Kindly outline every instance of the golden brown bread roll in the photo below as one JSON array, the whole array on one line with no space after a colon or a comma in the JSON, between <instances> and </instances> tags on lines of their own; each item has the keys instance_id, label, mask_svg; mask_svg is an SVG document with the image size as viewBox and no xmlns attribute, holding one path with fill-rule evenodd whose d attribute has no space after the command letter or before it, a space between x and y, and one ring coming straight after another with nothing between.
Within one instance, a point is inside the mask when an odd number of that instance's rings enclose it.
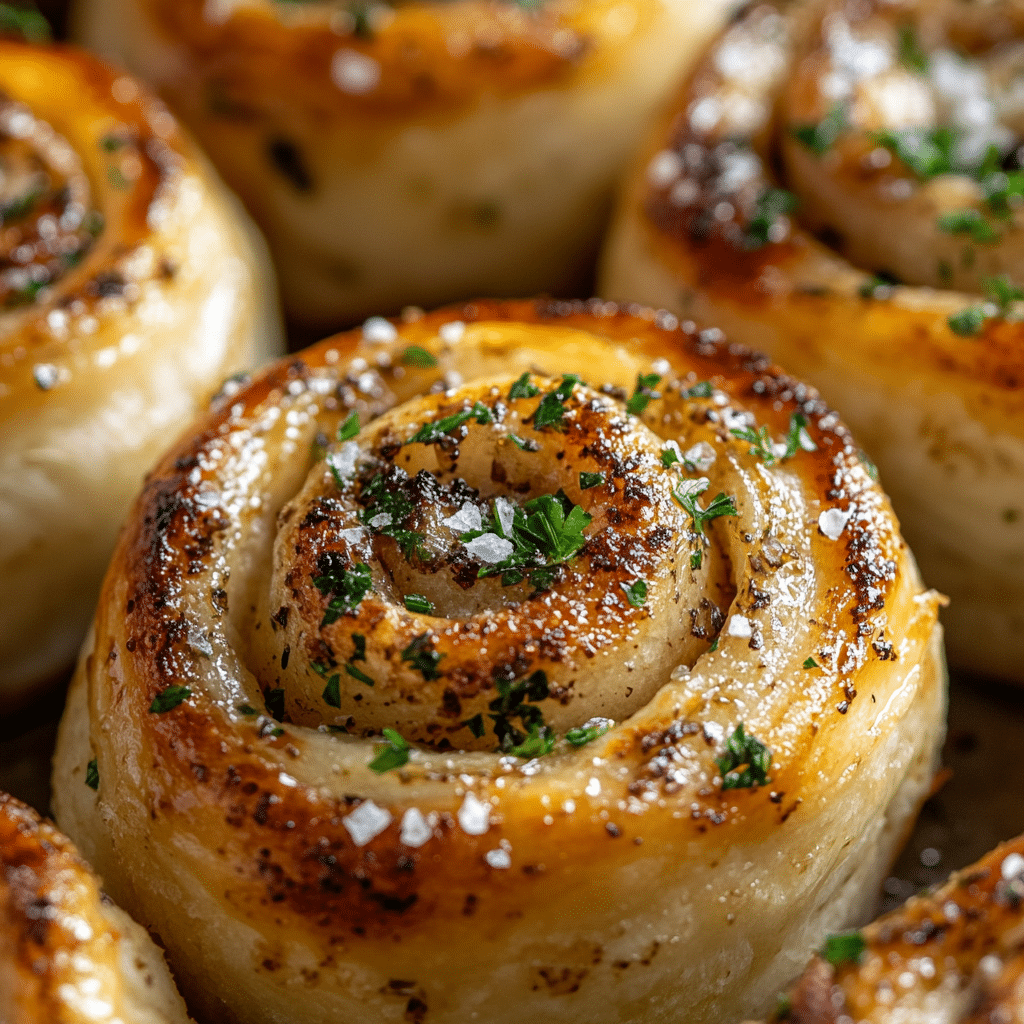
<instances>
[{"instance_id":1,"label":"golden brown bread roll","mask_svg":"<svg viewBox=\"0 0 1024 1024\"><path fill-rule=\"evenodd\" d=\"M7 708L71 663L85 632L121 519L151 462L228 375L280 349L271 275L261 245L236 205L187 141L166 109L132 78L110 70L82 51L2 41L0 47L0 581L5 597L0 607L0 693Z\"/></svg>"},{"instance_id":2,"label":"golden brown bread roll","mask_svg":"<svg viewBox=\"0 0 1024 1024\"><path fill-rule=\"evenodd\" d=\"M951 661L966 670L1024 681L1024 328L1021 321L1024 124L1015 74L1024 60L1024 6L1019 3L881 2L847 3L754 3L710 46L651 137L623 198L604 259L602 290L611 297L643 301L723 327L732 337L762 350L816 385L848 422L878 467L926 579L953 599L946 622Z\"/></svg>"},{"instance_id":3,"label":"golden brown bread roll","mask_svg":"<svg viewBox=\"0 0 1024 1024\"><path fill-rule=\"evenodd\" d=\"M838 1024L843 1021L948 1024L967 1022L974 1024L1017 1024L1024 1012L1024 838L1018 838L1000 846L977 863L953 874L944 886L915 898L862 930L831 937L784 999L773 1019L798 1024Z\"/></svg>"},{"instance_id":4,"label":"golden brown bread roll","mask_svg":"<svg viewBox=\"0 0 1024 1024\"><path fill-rule=\"evenodd\" d=\"M103 871L117 899L159 933L195 1015L225 1022L422 1019L440 1022L723 1020L765 1005L825 933L863 916L931 781L945 706L937 594L924 590L885 499L839 420L810 390L717 333L604 303L478 303L393 323L378 318L281 363L220 403L155 469L119 543L61 729L55 772L57 818ZM83 784L89 760L98 761L99 790Z\"/></svg>"},{"instance_id":5,"label":"golden brown bread roll","mask_svg":"<svg viewBox=\"0 0 1024 1024\"><path fill-rule=\"evenodd\" d=\"M195 134L266 233L278 267L288 314L301 323L335 328L379 311L397 312L407 302L430 306L476 294L578 293L586 288L616 181L655 105L731 5L731 0L554 0L542 3L481 0L355 4L261 0L85 0L77 8L77 35L94 50L121 61L155 85Z\"/></svg>"},{"instance_id":6,"label":"golden brown bread roll","mask_svg":"<svg viewBox=\"0 0 1024 1024\"><path fill-rule=\"evenodd\" d=\"M101 894L97 880L66 837L24 804L0 792L0 1020L5 1024L188 1024L189 1018L160 952L146 932Z\"/></svg>"}]
</instances>

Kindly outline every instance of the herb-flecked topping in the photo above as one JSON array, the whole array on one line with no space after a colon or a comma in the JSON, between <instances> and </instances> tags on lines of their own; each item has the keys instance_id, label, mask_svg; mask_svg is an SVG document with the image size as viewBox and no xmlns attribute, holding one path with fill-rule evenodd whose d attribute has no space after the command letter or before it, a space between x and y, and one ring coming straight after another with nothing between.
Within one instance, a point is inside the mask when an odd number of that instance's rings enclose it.
<instances>
[{"instance_id":1,"label":"herb-flecked topping","mask_svg":"<svg viewBox=\"0 0 1024 1024\"><path fill-rule=\"evenodd\" d=\"M578 747L588 744L608 732L614 723L612 719L600 718L594 718L589 720L581 726L570 730L565 735L565 739L571 746Z\"/></svg>"},{"instance_id":2,"label":"herb-flecked topping","mask_svg":"<svg viewBox=\"0 0 1024 1024\"><path fill-rule=\"evenodd\" d=\"M85 778L85 782L87 786L94 790L98 790L99 781L98 763L96 757L88 761Z\"/></svg>"},{"instance_id":3,"label":"herb-flecked topping","mask_svg":"<svg viewBox=\"0 0 1024 1024\"><path fill-rule=\"evenodd\" d=\"M549 429L562 429L565 411L564 404L568 399L576 386L582 384L581 378L575 374L565 374L557 387L543 397L533 416L533 425L536 430Z\"/></svg>"},{"instance_id":4,"label":"herb-flecked topping","mask_svg":"<svg viewBox=\"0 0 1024 1024\"><path fill-rule=\"evenodd\" d=\"M368 766L374 773L381 774L403 766L409 762L409 746L407 742L396 730L385 727L382 731L386 744L379 747L376 756L369 762Z\"/></svg>"},{"instance_id":5,"label":"herb-flecked topping","mask_svg":"<svg viewBox=\"0 0 1024 1024\"><path fill-rule=\"evenodd\" d=\"M425 596L418 594L409 594L404 597L404 603L406 608L411 612L423 614L433 614L434 610L434 606Z\"/></svg>"},{"instance_id":6,"label":"herb-flecked topping","mask_svg":"<svg viewBox=\"0 0 1024 1024\"><path fill-rule=\"evenodd\" d=\"M172 685L167 687L155 696L149 708L150 713L165 713L175 708L192 695L189 687L181 685Z\"/></svg>"},{"instance_id":7,"label":"herb-flecked topping","mask_svg":"<svg viewBox=\"0 0 1024 1024\"><path fill-rule=\"evenodd\" d=\"M867 947L865 939L859 931L851 931L830 936L826 940L821 952L822 957L835 967L841 966L847 963L858 963Z\"/></svg>"},{"instance_id":8,"label":"herb-flecked topping","mask_svg":"<svg viewBox=\"0 0 1024 1024\"><path fill-rule=\"evenodd\" d=\"M587 490L601 485L605 479L604 474L591 472L579 472L579 485L581 490Z\"/></svg>"},{"instance_id":9,"label":"herb-flecked topping","mask_svg":"<svg viewBox=\"0 0 1024 1024\"><path fill-rule=\"evenodd\" d=\"M770 768L772 756L770 750L756 738L745 734L742 721L737 726L727 742L726 752L715 760L722 777L722 790L754 787L764 785L769 781L767 773Z\"/></svg>"},{"instance_id":10,"label":"herb-flecked topping","mask_svg":"<svg viewBox=\"0 0 1024 1024\"><path fill-rule=\"evenodd\" d=\"M401 653L401 660L409 663L412 667L420 672L425 680L432 681L439 678L438 664L445 655L434 650L431 645L432 641L430 633L424 633L414 639Z\"/></svg>"},{"instance_id":11,"label":"herb-flecked topping","mask_svg":"<svg viewBox=\"0 0 1024 1024\"><path fill-rule=\"evenodd\" d=\"M647 585L645 581L641 580L636 580L631 585L621 584L630 605L635 608L641 608L645 604L647 596Z\"/></svg>"},{"instance_id":12,"label":"herb-flecked topping","mask_svg":"<svg viewBox=\"0 0 1024 1024\"><path fill-rule=\"evenodd\" d=\"M406 348L402 355L401 360L402 364L423 368L432 368L437 366L438 362L436 357L428 351L420 346L413 345Z\"/></svg>"},{"instance_id":13,"label":"herb-flecked topping","mask_svg":"<svg viewBox=\"0 0 1024 1024\"><path fill-rule=\"evenodd\" d=\"M539 389L529 381L530 376L529 372L524 372L512 385L509 392L509 399L512 400L534 397L539 394Z\"/></svg>"},{"instance_id":14,"label":"herb-flecked topping","mask_svg":"<svg viewBox=\"0 0 1024 1024\"><path fill-rule=\"evenodd\" d=\"M479 424L485 424L493 422L493 417L489 409L478 400L471 407L437 421L423 425L404 443L409 444L417 443L428 444L434 444L450 433L470 420L474 420Z\"/></svg>"},{"instance_id":15,"label":"herb-flecked topping","mask_svg":"<svg viewBox=\"0 0 1024 1024\"><path fill-rule=\"evenodd\" d=\"M655 372L647 374L638 374L635 388L626 405L626 411L632 415L640 416L651 401L661 397L659 393L654 390L661 381L661 376Z\"/></svg>"},{"instance_id":16,"label":"herb-flecked topping","mask_svg":"<svg viewBox=\"0 0 1024 1024\"><path fill-rule=\"evenodd\" d=\"M358 412L353 411L342 423L339 427L337 433L337 441L343 441L349 440L357 436L360 430L360 418Z\"/></svg>"},{"instance_id":17,"label":"herb-flecked topping","mask_svg":"<svg viewBox=\"0 0 1024 1024\"><path fill-rule=\"evenodd\" d=\"M349 569L340 557L334 552L325 552L318 560L317 567L320 575L313 577L313 584L329 599L321 624L321 628L335 622L344 614L354 612L372 587L372 580L369 566L364 562L357 563Z\"/></svg>"}]
</instances>

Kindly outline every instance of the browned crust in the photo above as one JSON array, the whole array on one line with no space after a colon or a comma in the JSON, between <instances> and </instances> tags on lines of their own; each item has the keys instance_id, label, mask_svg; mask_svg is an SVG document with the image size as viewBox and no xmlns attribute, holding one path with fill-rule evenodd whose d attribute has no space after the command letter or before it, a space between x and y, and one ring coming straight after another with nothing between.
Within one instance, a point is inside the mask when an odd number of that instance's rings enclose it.
<instances>
[{"instance_id":1,"label":"browned crust","mask_svg":"<svg viewBox=\"0 0 1024 1024\"><path fill-rule=\"evenodd\" d=\"M634 841L699 834L728 823L748 837L781 827L801 803L806 756L820 729L842 729L856 692L850 675L834 668L821 716L773 773L773 787L724 792L714 787L680 790L671 783L676 744L690 743L701 723L661 721L636 731L607 754L623 764L629 793L653 791L688 809L685 818L565 815L545 827L540 808L492 827L484 839L454 828L455 797L429 844L415 851L399 843L400 806L391 825L364 847L355 846L341 821L363 799L357 794L338 800L279 782L280 767L260 754L271 749L301 756L305 740L286 725L277 737L264 717L233 728L223 710L199 692L167 714L146 713L156 694L190 676L189 623L182 609L182 592L231 522L196 498L212 471L202 469L204 448L231 430L248 430L255 412L318 375L339 376L324 356L334 351L343 369L360 336L356 332L330 339L264 372L244 390L225 399L154 470L124 533L101 599L96 648L88 672L105 677L112 709L133 719L142 743L152 832L172 845L180 816L206 820L220 833L217 861L234 865L223 895L240 915L273 915L294 927L297 920L344 943L428 933L440 918L458 920L468 907L484 908L495 925L523 904L522 886L533 886L535 899L570 876L581 855L593 868L630 857ZM828 506L878 494L859 470L848 432L809 388L789 378L764 357L727 343L721 335L639 309L621 309L606 302L478 302L440 311L417 322L425 336L447 321L518 321L576 327L656 355L667 354L747 403L776 431L783 431L793 410L804 409L819 448L805 473ZM895 549L872 524L857 522L822 571L837 581L832 607L821 614L839 629L857 631L895 592ZM503 837L532 857L513 872L491 871L481 855ZM342 412L355 403L355 392L342 383L335 391ZM224 592L210 591L213 615L223 615ZM869 659L891 658L892 652L876 647ZM369 401L362 410L379 414L382 403Z\"/></svg>"}]
</instances>

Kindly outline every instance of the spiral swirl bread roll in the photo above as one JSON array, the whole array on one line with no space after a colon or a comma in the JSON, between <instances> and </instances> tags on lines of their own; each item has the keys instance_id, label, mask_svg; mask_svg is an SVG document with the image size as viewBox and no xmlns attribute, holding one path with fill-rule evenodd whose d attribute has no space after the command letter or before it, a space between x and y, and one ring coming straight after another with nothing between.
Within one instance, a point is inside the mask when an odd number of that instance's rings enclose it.
<instances>
[{"instance_id":1,"label":"spiral swirl bread roll","mask_svg":"<svg viewBox=\"0 0 1024 1024\"><path fill-rule=\"evenodd\" d=\"M1024 55L1024 7L1018 3L754 3L710 48L683 87L627 188L605 256L603 291L613 296L646 301L723 327L730 336L764 350L818 387L839 409L877 464L925 577L952 598L946 629L952 663L971 670L1024 681L1024 337L1017 300L1024 276L1020 245L1024 186L1021 113L1013 75Z\"/></svg>"},{"instance_id":2,"label":"spiral swirl bread roll","mask_svg":"<svg viewBox=\"0 0 1024 1024\"><path fill-rule=\"evenodd\" d=\"M426 307L476 294L578 293L586 290L616 180L640 139L643 124L697 49L712 33L731 0L597 0L353 3L288 0L84 0L77 9L78 34L92 49L119 60L153 83L200 140L227 181L243 199L271 243L289 316L300 323L332 329L412 302Z\"/></svg>"},{"instance_id":3,"label":"spiral swirl bread roll","mask_svg":"<svg viewBox=\"0 0 1024 1024\"><path fill-rule=\"evenodd\" d=\"M67 838L23 803L0 792L0 1018L7 1024L186 1024L190 1019L171 979L161 953L145 931L102 895L96 878Z\"/></svg>"},{"instance_id":4,"label":"spiral swirl bread roll","mask_svg":"<svg viewBox=\"0 0 1024 1024\"><path fill-rule=\"evenodd\" d=\"M945 701L936 593L924 591L885 498L859 461L847 431L808 388L713 332L605 304L474 304L328 339L229 397L155 470L120 542L62 725L55 772L57 817L111 880L113 894L161 935L194 1013L219 1021L392 1020L452 1021L726 1019L765 1004L827 931L864 912L931 779ZM89 760L98 761L98 792L82 784Z\"/></svg>"},{"instance_id":5,"label":"spiral swirl bread roll","mask_svg":"<svg viewBox=\"0 0 1024 1024\"><path fill-rule=\"evenodd\" d=\"M0 609L0 691L5 707L72 662L86 630L118 527L151 462L228 375L278 348L270 277L262 249L223 188L184 140L168 111L131 79L72 49L36 47L4 40L0 42L0 577L5 598Z\"/></svg>"},{"instance_id":6,"label":"spiral swirl bread roll","mask_svg":"<svg viewBox=\"0 0 1024 1024\"><path fill-rule=\"evenodd\" d=\"M956 873L938 890L916 898L860 931L831 937L783 1001L775 1019L798 1024L845 1021L968 1022L978 1024L1021 1020L1024 1000L1024 838L1005 843L973 865Z\"/></svg>"}]
</instances>

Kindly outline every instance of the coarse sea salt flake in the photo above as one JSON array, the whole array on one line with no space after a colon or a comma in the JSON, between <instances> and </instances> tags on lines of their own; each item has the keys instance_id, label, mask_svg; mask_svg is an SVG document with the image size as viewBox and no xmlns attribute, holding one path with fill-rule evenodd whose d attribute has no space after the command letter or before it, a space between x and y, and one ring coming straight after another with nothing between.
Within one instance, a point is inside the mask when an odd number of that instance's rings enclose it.
<instances>
[{"instance_id":1,"label":"coarse sea salt flake","mask_svg":"<svg viewBox=\"0 0 1024 1024\"><path fill-rule=\"evenodd\" d=\"M1016 852L1012 852L1003 859L1001 866L1001 875L1004 880L1010 881L1019 877L1024 873L1024 856Z\"/></svg>"},{"instance_id":2,"label":"coarse sea salt flake","mask_svg":"<svg viewBox=\"0 0 1024 1024\"><path fill-rule=\"evenodd\" d=\"M362 332L364 340L371 342L383 343L395 341L398 336L397 330L389 321L382 317L376 316L368 318L363 325Z\"/></svg>"},{"instance_id":3,"label":"coarse sea salt flake","mask_svg":"<svg viewBox=\"0 0 1024 1024\"><path fill-rule=\"evenodd\" d=\"M503 533L507 538L512 530L514 522L515 504L507 498L499 496L495 500L495 511Z\"/></svg>"},{"instance_id":4,"label":"coarse sea salt flake","mask_svg":"<svg viewBox=\"0 0 1024 1024\"><path fill-rule=\"evenodd\" d=\"M749 619L741 615L733 615L729 621L728 627L726 631L726 635L744 638L750 638L752 635L752 624Z\"/></svg>"},{"instance_id":5,"label":"coarse sea salt flake","mask_svg":"<svg viewBox=\"0 0 1024 1024\"><path fill-rule=\"evenodd\" d=\"M511 858L509 852L503 849L495 849L486 852L484 856L487 863L491 868L498 869L509 869L511 866Z\"/></svg>"},{"instance_id":6,"label":"coarse sea salt flake","mask_svg":"<svg viewBox=\"0 0 1024 1024\"><path fill-rule=\"evenodd\" d=\"M821 512L818 518L818 528L824 536L833 541L838 540L852 514L852 509L846 511L836 508L832 508Z\"/></svg>"},{"instance_id":7,"label":"coarse sea salt flake","mask_svg":"<svg viewBox=\"0 0 1024 1024\"><path fill-rule=\"evenodd\" d=\"M450 344L454 344L461 340L465 331L465 323L461 321L454 321L443 324L439 329L438 334L445 343Z\"/></svg>"},{"instance_id":8,"label":"coarse sea salt flake","mask_svg":"<svg viewBox=\"0 0 1024 1024\"><path fill-rule=\"evenodd\" d=\"M418 808L413 807L406 810L402 818L400 836L401 843L412 848L418 848L425 844L432 836L433 832L432 828L423 814Z\"/></svg>"},{"instance_id":9,"label":"coarse sea salt flake","mask_svg":"<svg viewBox=\"0 0 1024 1024\"><path fill-rule=\"evenodd\" d=\"M479 800L472 792L468 792L457 814L460 826L467 835L483 835L489 830L489 809L487 805Z\"/></svg>"},{"instance_id":10,"label":"coarse sea salt flake","mask_svg":"<svg viewBox=\"0 0 1024 1024\"><path fill-rule=\"evenodd\" d=\"M490 564L495 564L503 561L511 556L514 550L514 545L509 541L493 533L486 533L467 542L465 546L467 550L472 556Z\"/></svg>"},{"instance_id":11,"label":"coarse sea salt flake","mask_svg":"<svg viewBox=\"0 0 1024 1024\"><path fill-rule=\"evenodd\" d=\"M378 530L391 524L393 519L392 515L386 512L382 512L372 517L369 521L369 525L373 528Z\"/></svg>"},{"instance_id":12,"label":"coarse sea salt flake","mask_svg":"<svg viewBox=\"0 0 1024 1024\"><path fill-rule=\"evenodd\" d=\"M441 521L443 525L459 533L478 530L482 528L482 517L479 508L467 500L458 511L451 516Z\"/></svg>"},{"instance_id":13,"label":"coarse sea salt flake","mask_svg":"<svg viewBox=\"0 0 1024 1024\"><path fill-rule=\"evenodd\" d=\"M342 820L343 824L357 846L364 846L388 827L392 820L390 812L378 806L371 800L366 800Z\"/></svg>"},{"instance_id":14,"label":"coarse sea salt flake","mask_svg":"<svg viewBox=\"0 0 1024 1024\"><path fill-rule=\"evenodd\" d=\"M360 452L358 443L350 440L346 442L337 450L329 453L327 457L328 464L342 479L355 475L356 465Z\"/></svg>"}]
</instances>

